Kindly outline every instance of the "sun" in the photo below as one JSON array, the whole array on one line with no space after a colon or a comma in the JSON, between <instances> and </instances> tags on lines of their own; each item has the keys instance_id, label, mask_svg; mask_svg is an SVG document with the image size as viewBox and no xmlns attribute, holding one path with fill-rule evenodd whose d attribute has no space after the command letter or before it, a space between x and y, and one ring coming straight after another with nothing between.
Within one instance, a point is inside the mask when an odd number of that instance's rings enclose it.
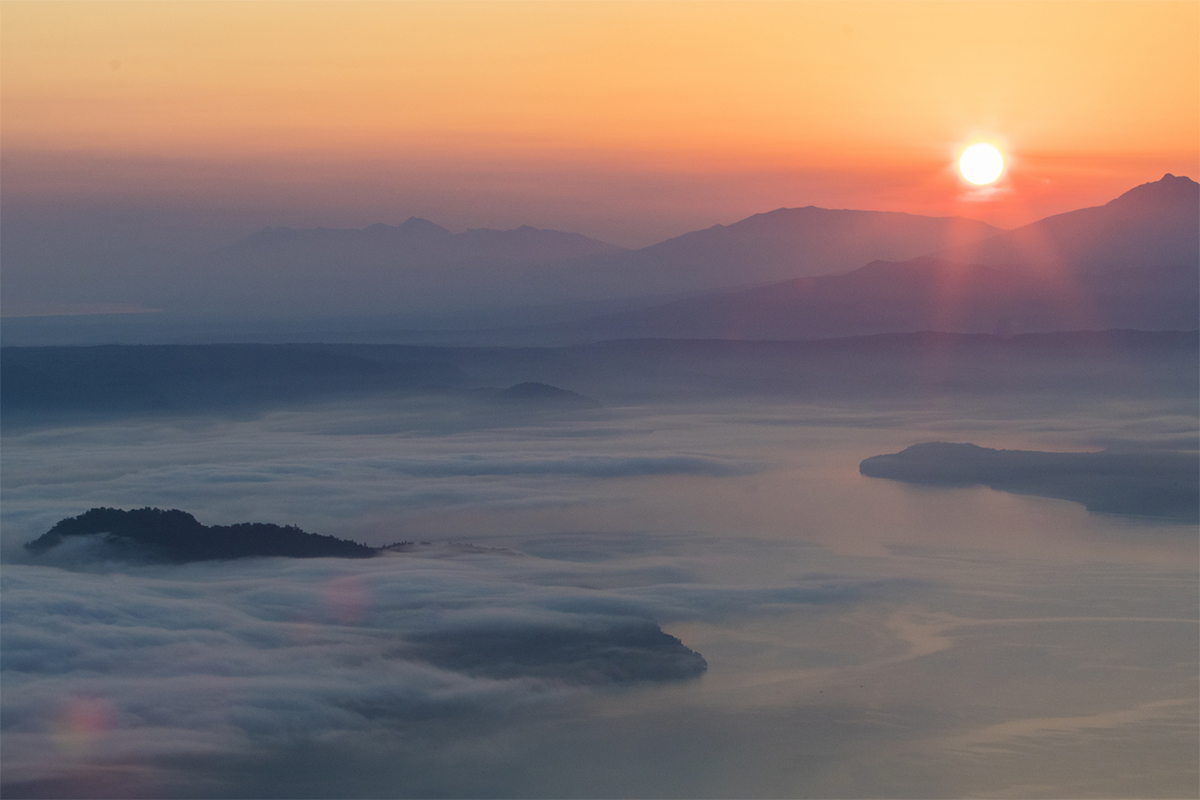
<instances>
[{"instance_id":1,"label":"sun","mask_svg":"<svg viewBox=\"0 0 1200 800\"><path fill-rule=\"evenodd\" d=\"M959 157L958 166L960 173L964 179L973 184L981 186L991 184L999 178L1004 169L1004 158L1000 151L993 145L985 143L977 143L966 148Z\"/></svg>"}]
</instances>

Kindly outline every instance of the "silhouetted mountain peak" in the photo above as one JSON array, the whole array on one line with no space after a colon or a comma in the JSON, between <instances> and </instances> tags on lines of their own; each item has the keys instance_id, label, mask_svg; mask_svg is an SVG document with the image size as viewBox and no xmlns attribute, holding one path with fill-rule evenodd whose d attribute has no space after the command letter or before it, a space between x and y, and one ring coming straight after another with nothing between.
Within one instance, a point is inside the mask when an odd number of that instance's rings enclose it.
<instances>
[{"instance_id":1,"label":"silhouetted mountain peak","mask_svg":"<svg viewBox=\"0 0 1200 800\"><path fill-rule=\"evenodd\" d=\"M1051 216L972 246L948 249L941 254L952 260L969 260L998 267L1050 275L1098 273L1110 273L1127 269L1190 266L1194 269L1200 257L1200 185L1189 178L1167 173L1162 179L1137 186L1104 205L1079 209Z\"/></svg>"},{"instance_id":2,"label":"silhouetted mountain peak","mask_svg":"<svg viewBox=\"0 0 1200 800\"><path fill-rule=\"evenodd\" d=\"M1105 205L1119 209L1133 209L1149 211L1157 211L1161 209L1171 209L1190 210L1200 204L1200 184L1185 176L1176 176L1167 172L1160 180L1142 184L1124 193Z\"/></svg>"},{"instance_id":3,"label":"silhouetted mountain peak","mask_svg":"<svg viewBox=\"0 0 1200 800\"><path fill-rule=\"evenodd\" d=\"M396 228L396 230L412 233L420 233L440 237L447 238L453 235L450 231L428 220L414 216L410 216L406 221Z\"/></svg>"}]
</instances>

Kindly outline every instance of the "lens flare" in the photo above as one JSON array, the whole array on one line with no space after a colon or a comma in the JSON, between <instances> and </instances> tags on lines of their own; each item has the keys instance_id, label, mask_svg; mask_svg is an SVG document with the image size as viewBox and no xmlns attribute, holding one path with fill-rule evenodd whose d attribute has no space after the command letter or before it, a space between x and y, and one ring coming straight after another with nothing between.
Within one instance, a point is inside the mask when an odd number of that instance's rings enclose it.
<instances>
[{"instance_id":1,"label":"lens flare","mask_svg":"<svg viewBox=\"0 0 1200 800\"><path fill-rule=\"evenodd\" d=\"M58 718L52 726L54 740L66 755L76 757L86 754L113 725L115 714L115 709L110 701L104 698L94 697L70 697L64 703Z\"/></svg>"}]
</instances>

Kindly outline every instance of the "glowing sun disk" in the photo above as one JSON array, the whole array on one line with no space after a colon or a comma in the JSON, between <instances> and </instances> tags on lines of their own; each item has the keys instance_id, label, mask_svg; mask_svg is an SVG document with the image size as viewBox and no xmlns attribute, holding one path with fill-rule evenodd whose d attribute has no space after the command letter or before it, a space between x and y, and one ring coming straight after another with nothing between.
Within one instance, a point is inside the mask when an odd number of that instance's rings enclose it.
<instances>
[{"instance_id":1,"label":"glowing sun disk","mask_svg":"<svg viewBox=\"0 0 1200 800\"><path fill-rule=\"evenodd\" d=\"M958 165L960 173L965 180L976 185L985 185L990 184L997 180L1005 168L1003 156L997 148L992 145L984 143L979 143L967 147L959 157Z\"/></svg>"}]
</instances>

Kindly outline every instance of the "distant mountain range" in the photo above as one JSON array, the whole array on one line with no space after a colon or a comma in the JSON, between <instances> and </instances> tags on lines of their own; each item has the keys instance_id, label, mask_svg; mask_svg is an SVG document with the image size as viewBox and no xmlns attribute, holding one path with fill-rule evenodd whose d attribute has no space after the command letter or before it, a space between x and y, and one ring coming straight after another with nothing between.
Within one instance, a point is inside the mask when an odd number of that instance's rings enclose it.
<instances>
[{"instance_id":1,"label":"distant mountain range","mask_svg":"<svg viewBox=\"0 0 1200 800\"><path fill-rule=\"evenodd\" d=\"M548 340L577 341L646 337L770 339L815 338L929 330L1001 334L1087 329L1191 330L1200 327L1200 183L1168 174L1160 181L1139 186L1106 205L1058 215L988 239L903 261L874 261L846 274L799 278L746 289L711 292L655 306L541 328L537 335Z\"/></svg>"},{"instance_id":2,"label":"distant mountain range","mask_svg":"<svg viewBox=\"0 0 1200 800\"><path fill-rule=\"evenodd\" d=\"M1200 263L1200 184L1186 177L1168 174L1158 181L1140 185L1102 206L1082 209L1053 216L980 242L948 249L938 254L948 260L985 264L995 267L1033 272L1050 279L1094 272L1108 272L1137 267L1197 267Z\"/></svg>"},{"instance_id":3,"label":"distant mountain range","mask_svg":"<svg viewBox=\"0 0 1200 800\"><path fill-rule=\"evenodd\" d=\"M456 234L421 218L356 230L269 228L194 260L186 288L165 305L166 313L135 319L4 322L6 341L23 343L95 341L339 341L473 344L559 344L642 337L797 339L929 330L1004 334L1083 329L1191 330L1200 327L1200 183L1171 174L1132 189L1103 206L1059 214L1008 232L965 218L815 208L784 208L680 236L642 249L628 250L577 234L527 227L504 231L482 229Z\"/></svg>"},{"instance_id":4,"label":"distant mountain range","mask_svg":"<svg viewBox=\"0 0 1200 800\"><path fill-rule=\"evenodd\" d=\"M527 331L526 338L565 342L647 337L674 338L797 339L925 331L1011 334L1015 333L1124 328L1146 330L1192 330L1200 326L1200 274L1194 266L1132 267L1105 274L1049 278L1022 272L924 257L904 262L873 262L849 274L797 279L745 290L718 292L638 310Z\"/></svg>"},{"instance_id":5,"label":"distant mountain range","mask_svg":"<svg viewBox=\"0 0 1200 800\"><path fill-rule=\"evenodd\" d=\"M168 305L169 310L196 313L288 317L421 313L488 307L599 301L643 295L674 296L734 286L747 286L803 276L843 272L875 259L905 259L935 250L977 242L1002 231L984 223L956 217L939 218L889 212L820 209L812 206L755 215L730 226L718 225L632 252L577 234L523 227L508 231L472 230L456 235L431 222L413 217L399 226L375 225L359 230L269 228L194 261L188 286Z\"/></svg>"},{"instance_id":6,"label":"distant mountain range","mask_svg":"<svg viewBox=\"0 0 1200 800\"><path fill-rule=\"evenodd\" d=\"M645 292L672 293L752 285L811 276L845 273L873 260L903 260L941 249L976 243L1003 232L1000 228L960 217L932 217L892 212L826 209L812 206L800 208L783 208L752 216L728 226L720 225L689 233L642 249L590 259L581 265L597 291L608 283Z\"/></svg>"}]
</instances>

